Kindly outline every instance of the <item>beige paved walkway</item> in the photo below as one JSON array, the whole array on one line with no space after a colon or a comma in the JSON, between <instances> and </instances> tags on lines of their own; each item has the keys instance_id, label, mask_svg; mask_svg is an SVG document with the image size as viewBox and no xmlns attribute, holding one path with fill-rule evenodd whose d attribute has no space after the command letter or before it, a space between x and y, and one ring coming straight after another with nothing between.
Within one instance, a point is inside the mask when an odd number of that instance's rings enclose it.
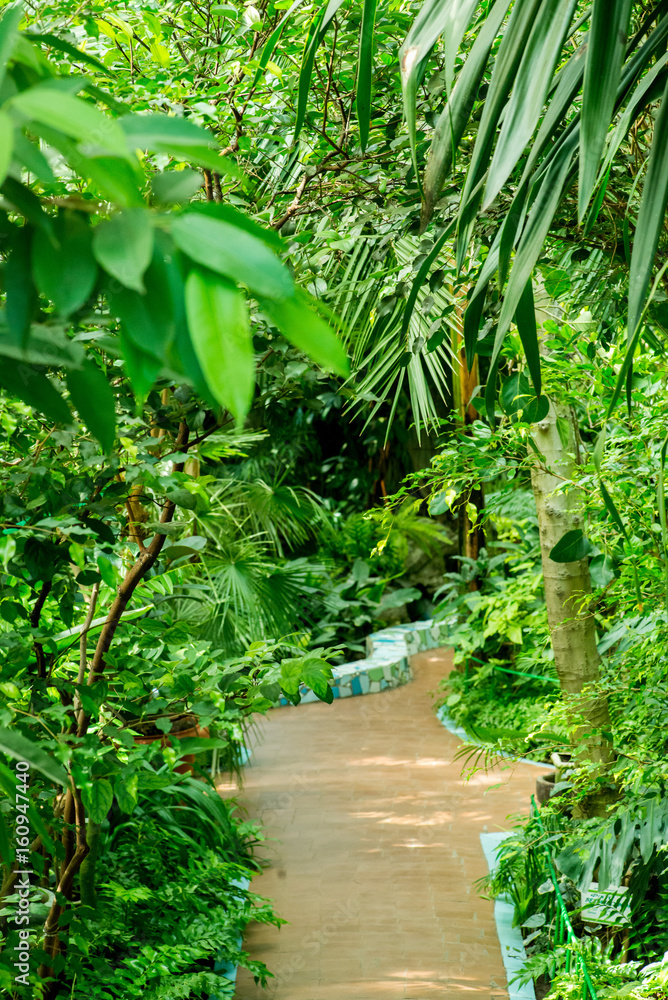
<instances>
[{"instance_id":1,"label":"beige paved walkway","mask_svg":"<svg viewBox=\"0 0 668 1000\"><path fill-rule=\"evenodd\" d=\"M526 811L539 769L526 764L475 776L467 785L460 776L461 765L452 758L460 742L442 727L433 714L431 693L450 666L450 652L440 649L414 657L415 682L385 693L273 711L259 725L252 764L247 768L242 799L251 817L261 817L272 840L264 850L271 866L253 882L253 890L275 900L277 912L291 923L280 929L252 926L244 943L253 958L264 960L277 977L265 992L241 969L236 994L242 1000L337 1000L462 1000L466 997L506 998L505 979L491 903L479 897L472 883L487 872L478 834L510 827L506 815Z\"/></svg>"}]
</instances>

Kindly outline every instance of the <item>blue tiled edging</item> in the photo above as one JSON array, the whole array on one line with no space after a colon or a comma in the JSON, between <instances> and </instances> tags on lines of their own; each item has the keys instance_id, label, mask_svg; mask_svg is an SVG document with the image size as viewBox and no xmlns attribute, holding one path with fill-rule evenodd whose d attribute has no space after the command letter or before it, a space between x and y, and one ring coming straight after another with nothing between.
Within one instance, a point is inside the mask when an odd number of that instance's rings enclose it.
<instances>
[{"instance_id":1,"label":"blue tiled edging","mask_svg":"<svg viewBox=\"0 0 668 1000\"><path fill-rule=\"evenodd\" d=\"M343 698L378 692L405 684L413 678L408 658L418 652L446 645L450 627L447 623L428 620L390 627L367 636L367 658L343 664L333 668L333 698ZM301 704L319 700L312 691L302 688ZM276 707L290 705L286 698L282 697Z\"/></svg>"},{"instance_id":2,"label":"blue tiled edging","mask_svg":"<svg viewBox=\"0 0 668 1000\"><path fill-rule=\"evenodd\" d=\"M523 970L523 965L526 960L526 954L520 929L513 926L514 906L507 895L501 895L495 900L494 911L496 926L508 983L509 1000L536 1000L532 981L524 985L511 984L510 981ZM483 851L485 855L490 873L493 873L498 863L497 854L500 845L512 834L500 832L498 833L481 833L480 837Z\"/></svg>"},{"instance_id":3,"label":"blue tiled edging","mask_svg":"<svg viewBox=\"0 0 668 1000\"><path fill-rule=\"evenodd\" d=\"M238 967L228 962L217 961L214 966L214 972L226 981L221 986L215 993L210 995L209 1000L230 1000L234 996ZM246 878L236 880L231 880L231 885L246 891L250 886L250 879ZM240 935L238 939L238 947L242 948L242 936Z\"/></svg>"}]
</instances>

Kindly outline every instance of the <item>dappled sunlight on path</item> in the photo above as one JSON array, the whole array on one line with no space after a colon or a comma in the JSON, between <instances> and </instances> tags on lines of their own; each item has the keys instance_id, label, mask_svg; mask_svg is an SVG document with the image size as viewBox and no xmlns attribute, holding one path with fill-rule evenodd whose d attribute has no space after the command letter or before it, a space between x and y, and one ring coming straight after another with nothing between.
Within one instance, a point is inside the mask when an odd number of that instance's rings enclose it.
<instances>
[{"instance_id":1,"label":"dappled sunlight on path","mask_svg":"<svg viewBox=\"0 0 668 1000\"><path fill-rule=\"evenodd\" d=\"M480 897L472 883L487 872L478 834L511 827L506 815L527 811L538 769L522 764L477 773L469 784L460 777L461 764L452 760L460 742L440 725L431 708L439 680L450 668L450 652L438 649L413 657L415 680L406 686L378 694L273 711L259 726L241 800L252 818L262 818L269 841L263 849L270 866L252 885L253 890L276 901L276 911L291 923L280 929L251 926L244 945L254 959L264 960L276 977L265 992L255 986L251 975L240 969L236 996L243 1000L424 1000L431 998L508 997L491 902Z\"/></svg>"}]
</instances>

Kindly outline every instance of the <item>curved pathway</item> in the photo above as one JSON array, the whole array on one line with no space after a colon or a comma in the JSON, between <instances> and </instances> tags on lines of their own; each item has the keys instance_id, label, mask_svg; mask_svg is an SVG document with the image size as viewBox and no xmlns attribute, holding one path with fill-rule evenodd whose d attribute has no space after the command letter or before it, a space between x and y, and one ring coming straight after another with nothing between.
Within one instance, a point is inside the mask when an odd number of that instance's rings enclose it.
<instances>
[{"instance_id":1,"label":"curved pathway","mask_svg":"<svg viewBox=\"0 0 668 1000\"><path fill-rule=\"evenodd\" d=\"M277 710L261 721L255 734L252 764L246 768L241 802L252 818L262 818L268 840L263 852L270 865L253 883L252 890L275 901L276 911L290 923L279 929L252 924L244 944L251 957L265 962L276 977L264 992L246 971L240 969L236 995L239 1000L401 1000L462 999L469 996L505 999L506 983L491 901L480 898L473 883L487 872L478 834L512 827L507 814L526 813L538 770L527 764L501 766L486 774L479 772L467 783L461 777L461 763L453 760L460 742L436 720L432 707L439 680L452 668L448 650L434 650L413 656L414 682L380 694Z\"/></svg>"}]
</instances>

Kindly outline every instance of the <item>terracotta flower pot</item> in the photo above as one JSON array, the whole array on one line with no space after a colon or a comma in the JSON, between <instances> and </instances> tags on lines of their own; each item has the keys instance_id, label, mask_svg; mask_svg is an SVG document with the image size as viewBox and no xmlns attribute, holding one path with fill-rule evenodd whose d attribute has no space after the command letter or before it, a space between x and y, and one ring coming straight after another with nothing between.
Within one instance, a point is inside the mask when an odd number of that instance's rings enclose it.
<instances>
[{"instance_id":1,"label":"terracotta flower pot","mask_svg":"<svg viewBox=\"0 0 668 1000\"><path fill-rule=\"evenodd\" d=\"M157 733L138 734L133 736L134 742L139 745L149 745L156 742L162 747L171 746L171 736L180 739L197 737L208 738L209 734L208 728L200 728L195 717L184 715L176 717L172 720L173 726L171 734ZM189 754L181 757L181 762L174 769L178 774L194 773L195 754ZM151 722L151 728L155 728ZM144 726L148 724L139 724Z\"/></svg>"}]
</instances>

